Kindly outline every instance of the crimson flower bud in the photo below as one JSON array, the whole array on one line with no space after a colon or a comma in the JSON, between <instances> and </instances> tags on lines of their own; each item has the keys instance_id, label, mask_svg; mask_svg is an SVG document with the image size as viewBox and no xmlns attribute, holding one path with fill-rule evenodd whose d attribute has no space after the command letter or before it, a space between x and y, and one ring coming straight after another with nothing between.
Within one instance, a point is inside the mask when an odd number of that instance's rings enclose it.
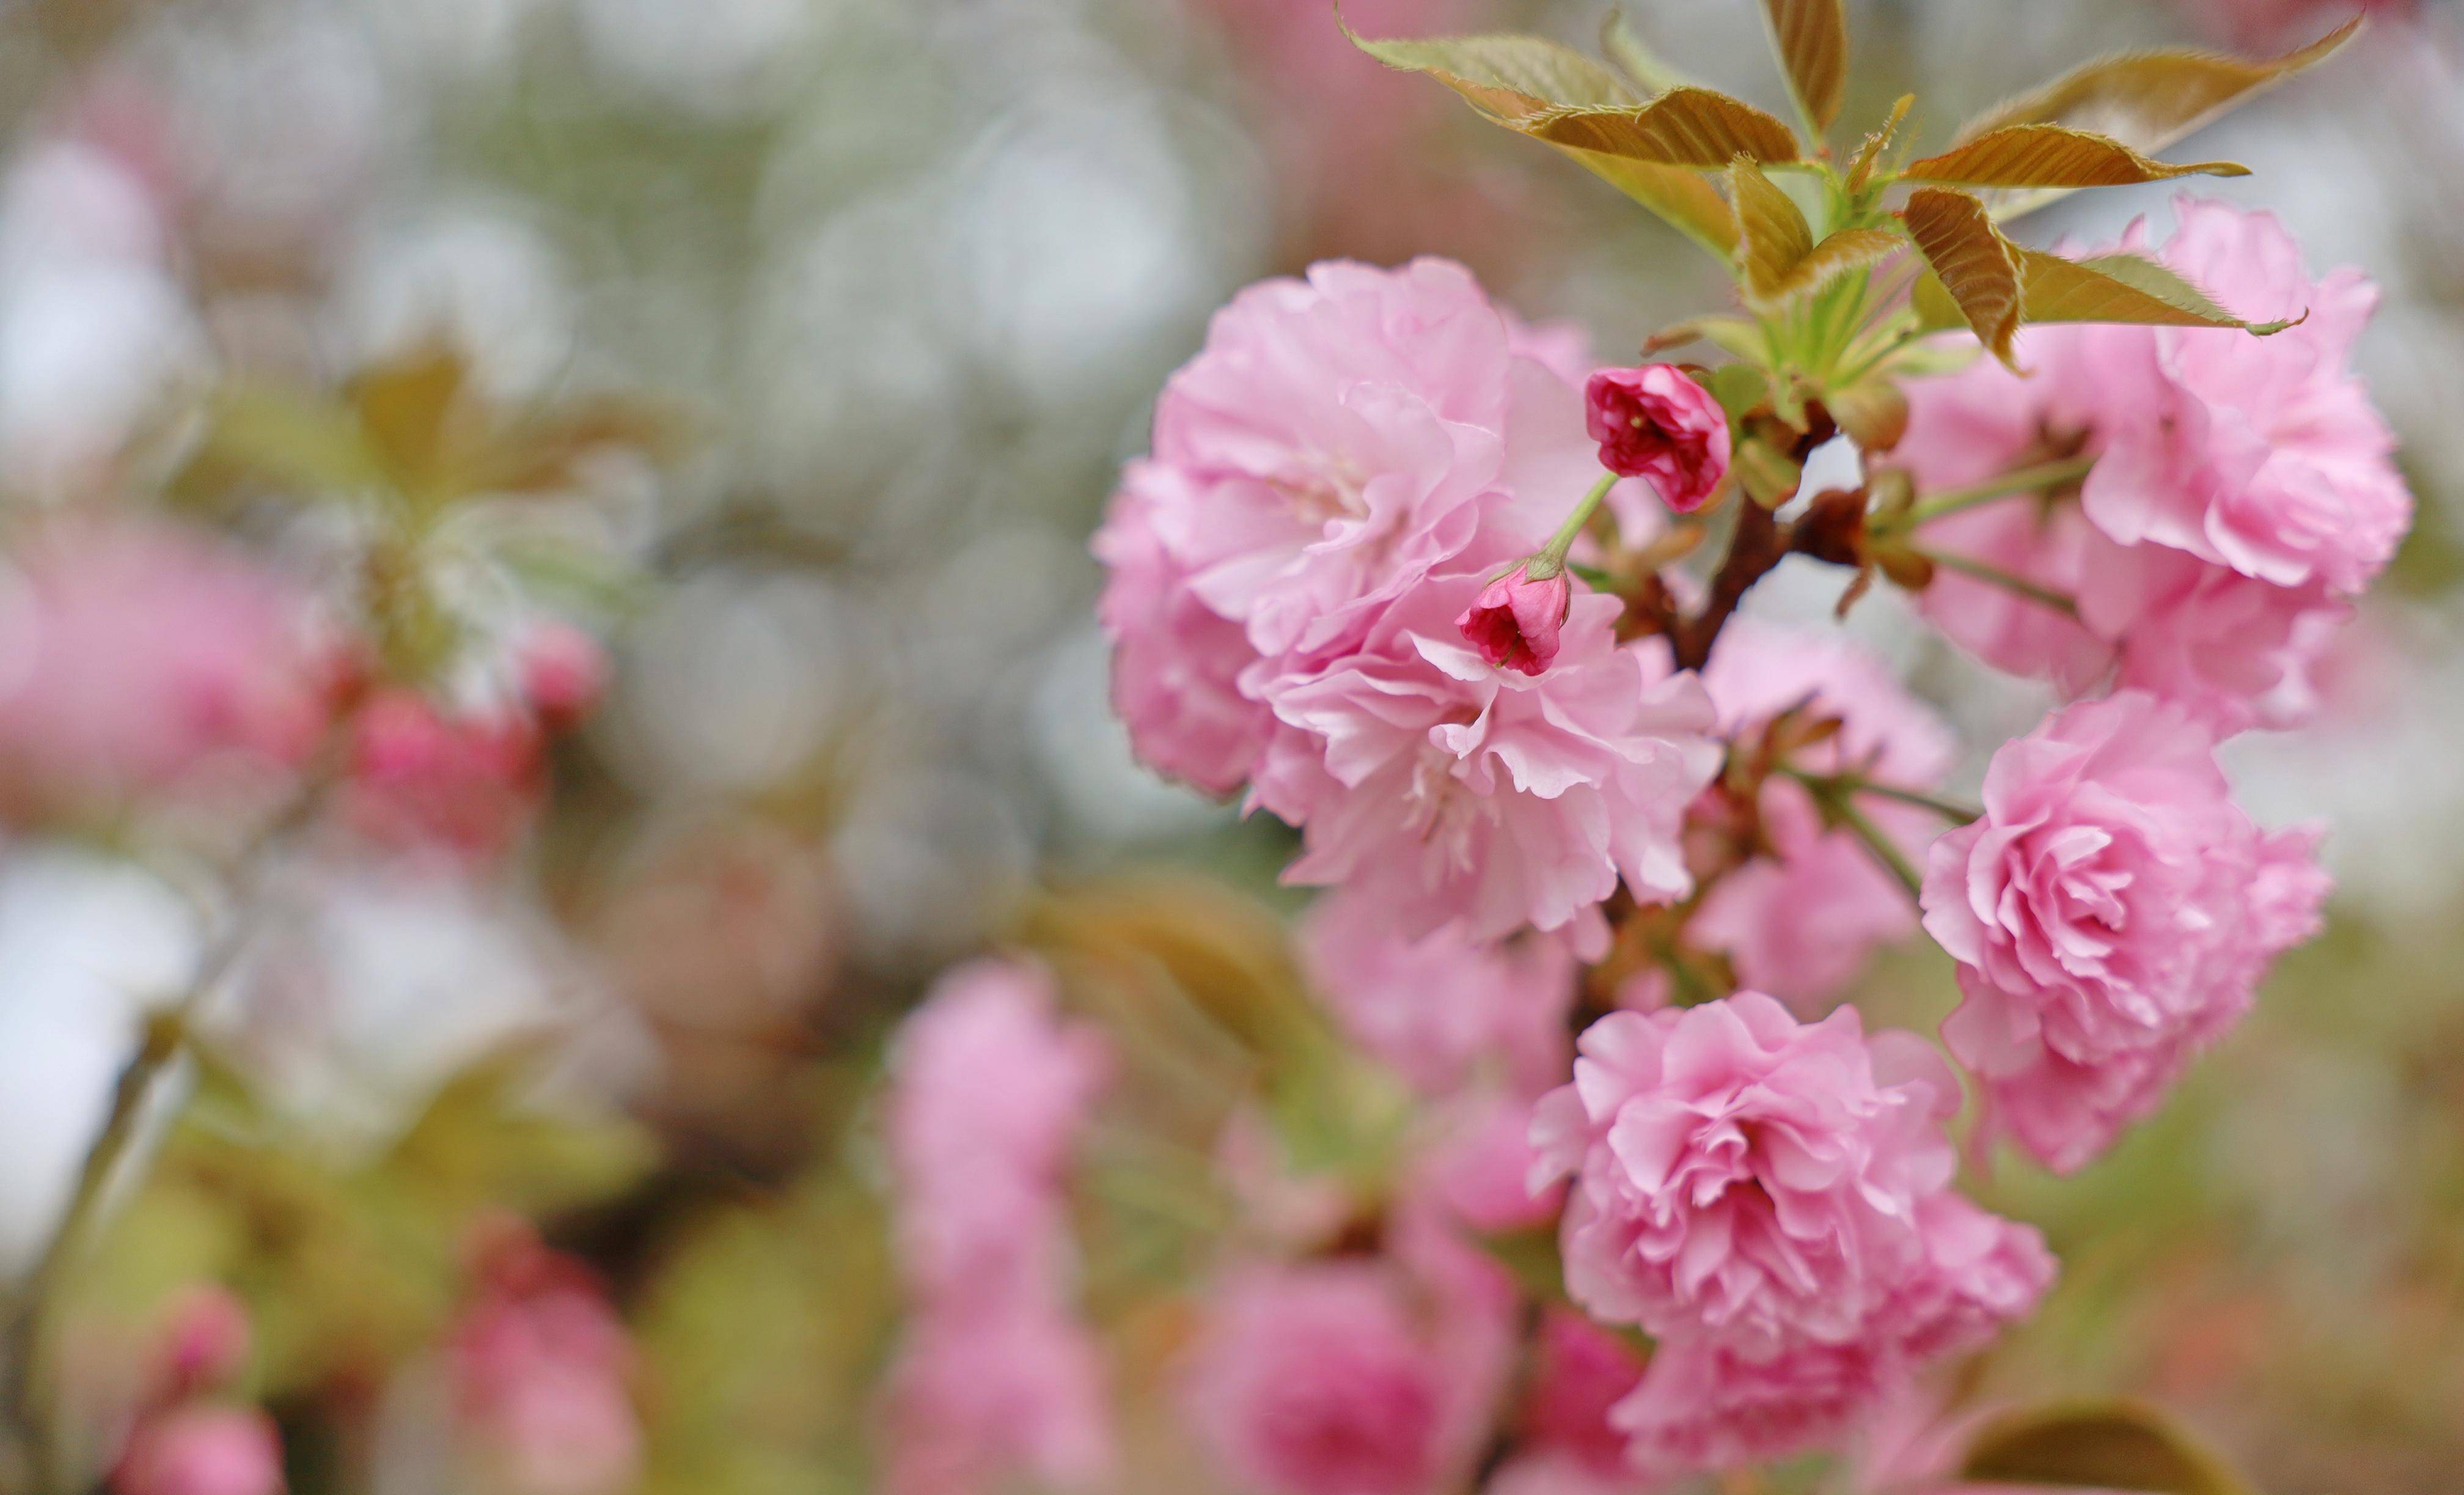
<instances>
[{"instance_id":1,"label":"crimson flower bud","mask_svg":"<svg viewBox=\"0 0 2464 1495\"><path fill-rule=\"evenodd\" d=\"M1535 676L1546 671L1559 652L1561 629L1571 605L1570 579L1561 566L1537 581L1529 575L1533 562L1527 561L1490 582L1457 620L1458 628L1489 664Z\"/></svg>"},{"instance_id":2,"label":"crimson flower bud","mask_svg":"<svg viewBox=\"0 0 2464 1495\"><path fill-rule=\"evenodd\" d=\"M1638 367L1597 370L1585 387L1589 434L1598 442L1602 466L1621 476L1647 478L1670 510L1687 514L1703 506L1727 473L1732 440L1726 414L1709 391L1671 364L1648 364Z\"/></svg>"}]
</instances>

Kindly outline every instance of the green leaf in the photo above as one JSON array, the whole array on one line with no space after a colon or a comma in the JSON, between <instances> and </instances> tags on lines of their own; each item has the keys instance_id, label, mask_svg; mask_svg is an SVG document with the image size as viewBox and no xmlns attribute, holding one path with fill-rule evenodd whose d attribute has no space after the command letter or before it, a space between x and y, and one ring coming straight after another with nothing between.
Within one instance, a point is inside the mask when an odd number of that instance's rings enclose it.
<instances>
[{"instance_id":1,"label":"green leaf","mask_svg":"<svg viewBox=\"0 0 2464 1495\"><path fill-rule=\"evenodd\" d=\"M1612 10L1602 24L1601 49L1646 98L1677 88L1698 86L1694 79L1659 57L1633 28L1620 10Z\"/></svg>"},{"instance_id":2,"label":"green leaf","mask_svg":"<svg viewBox=\"0 0 2464 1495\"><path fill-rule=\"evenodd\" d=\"M1705 175L1685 167L1659 165L1560 145L1563 152L1725 261L1734 253L1738 240L1738 227L1726 200Z\"/></svg>"},{"instance_id":3,"label":"green leaf","mask_svg":"<svg viewBox=\"0 0 2464 1495\"><path fill-rule=\"evenodd\" d=\"M1882 126L1865 137L1854 158L1846 177L1846 186L1853 194L1865 191L1882 153L1890 147L1915 101L1915 95L1903 95L1895 102Z\"/></svg>"},{"instance_id":4,"label":"green leaf","mask_svg":"<svg viewBox=\"0 0 2464 1495\"><path fill-rule=\"evenodd\" d=\"M241 475L273 482L306 498L352 496L388 485L388 476L354 411L339 404L271 385L236 383L218 388L209 402L205 441L177 485L183 494L210 488Z\"/></svg>"},{"instance_id":5,"label":"green leaf","mask_svg":"<svg viewBox=\"0 0 2464 1495\"><path fill-rule=\"evenodd\" d=\"M1817 290L1844 273L1874 264L1906 246L1907 240L1895 231L1880 228L1839 230L1821 240L1793 268L1777 291L1783 297Z\"/></svg>"},{"instance_id":6,"label":"green leaf","mask_svg":"<svg viewBox=\"0 0 2464 1495\"><path fill-rule=\"evenodd\" d=\"M1849 434L1862 452L1885 452L1895 448L1905 433L1910 418L1909 403L1896 381L1885 377L1869 377L1846 387L1826 392L1823 404L1840 429Z\"/></svg>"},{"instance_id":7,"label":"green leaf","mask_svg":"<svg viewBox=\"0 0 2464 1495\"><path fill-rule=\"evenodd\" d=\"M2106 322L2241 329L2264 337L2297 324L2299 319L2253 323L2234 317L2169 268L2139 254L2117 253L2078 261L2020 248L2015 253L2022 278L2023 319L2030 322Z\"/></svg>"},{"instance_id":8,"label":"green leaf","mask_svg":"<svg viewBox=\"0 0 2464 1495\"><path fill-rule=\"evenodd\" d=\"M2151 160L2120 142L2104 136L2054 124L2023 123L1996 129L1940 154L1910 163L1902 173L1903 180L1994 187L2071 188L2135 185L2196 174L2237 176L2249 174L2248 168L2227 161L2177 165Z\"/></svg>"},{"instance_id":9,"label":"green leaf","mask_svg":"<svg viewBox=\"0 0 2464 1495\"><path fill-rule=\"evenodd\" d=\"M1355 47L1391 67L1430 76L1457 93L1492 122L1547 141L1722 258L1728 257L1737 244L1734 221L1719 192L1688 166L1706 163L1673 164L1644 150L1607 148L1598 126L1565 126L1562 138L1542 131L1541 121L1592 108L1623 109L1641 104L1637 93L1606 67L1557 43L1531 36L1491 35L1373 41L1347 31ZM1683 101L1674 109L1651 118L1646 134L1675 132L1705 109Z\"/></svg>"},{"instance_id":10,"label":"green leaf","mask_svg":"<svg viewBox=\"0 0 2464 1495\"><path fill-rule=\"evenodd\" d=\"M1708 341L1737 359L1755 363L1767 362L1771 355L1761 324L1743 318L1714 316L1688 319L1661 329L1646 341L1641 353L1645 358L1699 341Z\"/></svg>"},{"instance_id":11,"label":"green leaf","mask_svg":"<svg viewBox=\"0 0 2464 1495\"><path fill-rule=\"evenodd\" d=\"M1906 242L1897 233L1883 229L1846 229L1815 243L1810 226L1793 199L1751 162L1733 161L1727 175L1739 227L1739 269L1748 301L1765 308L1788 297L1819 288L1839 275L1881 260Z\"/></svg>"},{"instance_id":12,"label":"green leaf","mask_svg":"<svg viewBox=\"0 0 2464 1495\"><path fill-rule=\"evenodd\" d=\"M1899 215L1946 293L1984 345L2007 365L2016 367L2012 347L2022 311L2020 280L2012 248L1995 228L1983 203L1966 192L1929 187L1916 190ZM1919 314L1932 319L1920 298Z\"/></svg>"},{"instance_id":13,"label":"green leaf","mask_svg":"<svg viewBox=\"0 0 2464 1495\"><path fill-rule=\"evenodd\" d=\"M1726 176L1740 232L1739 268L1748 298L1765 302L1776 297L1791 273L1815 248L1810 226L1793 200L1750 161L1741 158L1730 163Z\"/></svg>"},{"instance_id":14,"label":"green leaf","mask_svg":"<svg viewBox=\"0 0 2464 1495\"><path fill-rule=\"evenodd\" d=\"M1761 440L1749 439L1737 446L1733 466L1748 495L1766 509L1777 509L1796 493L1802 479L1802 465Z\"/></svg>"},{"instance_id":15,"label":"green leaf","mask_svg":"<svg viewBox=\"0 0 2464 1495\"><path fill-rule=\"evenodd\" d=\"M2352 39L2364 23L2359 15L2315 43L2274 58L2252 60L2195 50L2156 51L2122 54L2095 60L2048 84L1999 103L1965 124L1955 138L1962 143L2009 126L2026 123L2084 123L2141 151L2155 151L2213 121L2227 110L2330 56Z\"/></svg>"},{"instance_id":16,"label":"green leaf","mask_svg":"<svg viewBox=\"0 0 2464 1495\"><path fill-rule=\"evenodd\" d=\"M2124 1401L2062 1404L2015 1414L1990 1422L1969 1448L1960 1477L1973 1482L2054 1485L2163 1495L2252 1495L2251 1488L2175 1423L2151 1408Z\"/></svg>"},{"instance_id":17,"label":"green leaf","mask_svg":"<svg viewBox=\"0 0 2464 1495\"><path fill-rule=\"evenodd\" d=\"M1798 105L1815 131L1827 130L1836 118L1846 87L1848 50L1847 26L1842 0L1765 0L1765 10L1776 49Z\"/></svg>"},{"instance_id":18,"label":"green leaf","mask_svg":"<svg viewBox=\"0 0 2464 1495\"><path fill-rule=\"evenodd\" d=\"M1688 87L1672 89L1639 106L1573 106L1515 121L1512 127L1551 143L1655 164L1718 169L1741 155L1758 163L1793 162L1800 154L1797 141L1784 121L1748 103L1713 90Z\"/></svg>"},{"instance_id":19,"label":"green leaf","mask_svg":"<svg viewBox=\"0 0 2464 1495\"><path fill-rule=\"evenodd\" d=\"M1492 120L1515 127L1531 116L1571 108L1630 105L1639 101L1636 93L1604 65L1555 42L1537 36L1504 34L1378 40L1360 37L1345 25L1344 33L1356 48L1391 67L1428 76L1449 87Z\"/></svg>"}]
</instances>

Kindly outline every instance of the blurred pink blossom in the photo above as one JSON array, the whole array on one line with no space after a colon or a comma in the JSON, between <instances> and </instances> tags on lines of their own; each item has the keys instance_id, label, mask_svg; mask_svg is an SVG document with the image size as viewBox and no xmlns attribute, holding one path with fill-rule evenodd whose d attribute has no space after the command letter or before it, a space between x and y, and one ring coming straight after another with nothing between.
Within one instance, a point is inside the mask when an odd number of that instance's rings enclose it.
<instances>
[{"instance_id":1,"label":"blurred pink blossom","mask_svg":"<svg viewBox=\"0 0 2464 1495\"><path fill-rule=\"evenodd\" d=\"M888 1392L889 1487L899 1495L970 1495L1023 1470L1044 1484L1076 1486L1100 1482L1111 1462L1111 1445L1097 1350L1067 1304L1073 1264L1065 1213L1065 1173L1072 1144L1108 1069L1094 1031L1057 1021L1050 979L1027 966L986 959L946 974L896 1036L887 1113L899 1268L913 1309Z\"/></svg>"},{"instance_id":2,"label":"blurred pink blossom","mask_svg":"<svg viewBox=\"0 0 2464 1495\"><path fill-rule=\"evenodd\" d=\"M236 1375L248 1359L253 1336L247 1309L229 1289L213 1284L187 1289L172 1302L149 1380L151 1397L165 1401L179 1400L222 1387Z\"/></svg>"},{"instance_id":3,"label":"blurred pink blossom","mask_svg":"<svg viewBox=\"0 0 2464 1495\"><path fill-rule=\"evenodd\" d=\"M1925 928L1957 961L1965 1003L1944 1025L1945 1040L1985 1084L1994 1114L2021 1144L2050 1166L2067 1173L2101 1153L2123 1128L2151 1111L2191 1053L2239 1020L2273 957L2315 933L2327 880L2315 865L2316 827L2263 834L2232 800L2206 730L2181 709L2135 692L2069 707L1996 753L1986 780L1984 819L1945 835L1930 851L1923 897Z\"/></svg>"},{"instance_id":4,"label":"blurred pink blossom","mask_svg":"<svg viewBox=\"0 0 2464 1495\"><path fill-rule=\"evenodd\" d=\"M1322 897L1302 925L1298 944L1310 978L1353 1041L1430 1095L1455 1091L1481 1070L1492 1071L1518 1093L1535 1093L1561 1079L1570 1047L1563 1021L1575 994L1575 959L1560 939L1535 934L1497 943L1469 940L1457 928L1443 928L1415 941L1395 930L1389 912L1372 898L1339 889Z\"/></svg>"},{"instance_id":5,"label":"blurred pink blossom","mask_svg":"<svg viewBox=\"0 0 2464 1495\"><path fill-rule=\"evenodd\" d=\"M548 1249L522 1224L510 1221L485 1230L475 1253L476 1291L453 1329L450 1352L457 1416L493 1486L514 1495L614 1495L632 1486L642 1461L642 1432L630 1391L635 1357L627 1333L592 1271L576 1259Z\"/></svg>"},{"instance_id":6,"label":"blurred pink blossom","mask_svg":"<svg viewBox=\"0 0 2464 1495\"><path fill-rule=\"evenodd\" d=\"M1415 1324L1408 1298L1386 1267L1363 1259L1249 1269L1219 1289L1191 1355L1184 1391L1192 1423L1228 1472L1244 1484L1268 1495L1419 1495L1438 1489L1462 1452L1463 1428L1449 1414L1457 1399L1445 1380L1447 1363Z\"/></svg>"},{"instance_id":7,"label":"blurred pink blossom","mask_svg":"<svg viewBox=\"0 0 2464 1495\"><path fill-rule=\"evenodd\" d=\"M363 706L353 721L346 803L350 820L364 834L385 844L439 847L478 860L497 854L519 835L544 790L539 729L527 716L499 708L454 715L415 690L397 688L380 692Z\"/></svg>"},{"instance_id":8,"label":"blurred pink blossom","mask_svg":"<svg viewBox=\"0 0 2464 1495\"><path fill-rule=\"evenodd\" d=\"M144 795L175 793L234 770L263 776L297 769L313 752L324 722L324 705L309 642L304 598L288 581L202 533L164 521L60 521L37 527L14 550L16 570L0 592L0 793L17 812L106 810Z\"/></svg>"},{"instance_id":9,"label":"blurred pink blossom","mask_svg":"<svg viewBox=\"0 0 2464 1495\"><path fill-rule=\"evenodd\" d=\"M253 1407L189 1403L144 1421L133 1435L111 1474L110 1487L117 1495L279 1495L285 1486L277 1430L266 1413Z\"/></svg>"}]
</instances>

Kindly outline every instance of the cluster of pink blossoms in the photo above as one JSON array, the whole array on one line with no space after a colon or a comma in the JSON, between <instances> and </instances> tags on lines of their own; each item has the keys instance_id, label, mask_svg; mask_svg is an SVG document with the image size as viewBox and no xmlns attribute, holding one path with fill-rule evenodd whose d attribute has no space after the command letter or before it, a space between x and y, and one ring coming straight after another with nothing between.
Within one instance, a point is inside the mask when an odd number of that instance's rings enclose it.
<instances>
[{"instance_id":1,"label":"cluster of pink blossoms","mask_svg":"<svg viewBox=\"0 0 2464 1495\"><path fill-rule=\"evenodd\" d=\"M1942 1037L1977 1083L1985 1125L2062 1171L2102 1153L2247 1006L2272 960L2314 931L2326 891L2313 829L2265 833L2233 803L2213 754L2222 736L2305 715L2320 650L2410 522L2388 435L2348 363L2373 294L2348 272L2313 283L2272 218L2189 202L2164 259L2242 317L2299 321L2274 338L2161 327L2032 327L2025 382L1990 363L1914 385L1902 461L1924 498L1912 534L1942 564L1920 594L1924 615L1994 666L2052 682L2072 703L1991 758L1981 819L1939 835L1958 743L1875 657L1838 637L1725 614L1688 636L1639 599L1699 600L1702 584L1671 571L1595 590L1589 567L1653 553L1670 519L1732 495L1730 422L1701 381L1671 365L1589 371L1573 340L1539 336L1488 304L1463 271L1424 259L1391 273L1340 263L1243 293L1161 398L1152 456L1132 466L1101 535L1116 704L1148 764L1299 828L1289 881L1331 887L1301 934L1308 974L1352 1039L1405 1080L1430 1110L1374 1261L1326 1242L1226 1276L1195 1363L1193 1417L1237 1476L1286 1495L1428 1491L1459 1465L1463 1404L1501 1391L1485 1362L1437 1348L1493 1330L1515 1290L1467 1238L1556 1223L1567 1290L1592 1318L1651 1335L1647 1360L1595 1324L1552 1321L1529 1352L1557 1401L1524 1410L1492 1489L1587 1490L1835 1445L1933 1365L2030 1313L2055 1275L2040 1237L1960 1196L1947 1128L1963 1091L1932 1047L1832 1008L1877 947L1925 929L1956 959L1965 1000ZM1579 962L1606 960L1626 978L1566 1071ZM1908 541L1882 517L1871 543Z\"/></svg>"},{"instance_id":2,"label":"cluster of pink blossoms","mask_svg":"<svg viewBox=\"0 0 2464 1495\"><path fill-rule=\"evenodd\" d=\"M884 1487L900 1495L972 1495L1020 1474L1059 1489L1084 1487L1103 1477L1111 1456L1097 1351L1067 1301L1071 1260L1062 1191L1072 1142L1107 1071L1106 1055L1091 1032L1057 1022L1049 978L1023 966L988 960L947 974L897 1036L887 1118L900 1262L913 1311L888 1394L891 1457Z\"/></svg>"},{"instance_id":3,"label":"cluster of pink blossoms","mask_svg":"<svg viewBox=\"0 0 2464 1495\"><path fill-rule=\"evenodd\" d=\"M1537 674L1465 638L1463 624L1492 579L1541 547L1600 473L1570 341L1535 334L1495 309L1461 267L1424 259L1392 272L1338 263L1246 290L1215 319L1204 350L1163 391L1150 457L1132 465L1095 548L1111 571L1100 614L1116 642L1115 700L1145 760L1217 794L1246 787L1249 802L1301 827L1306 847L1289 879L1354 890L1414 937L1453 924L1485 940L1528 927L1598 934L1597 907L1621 885L1646 903L1680 897L1690 888L1680 843L1683 808L1718 766L1708 697L1649 649L1617 641L1616 599L1572 591Z\"/></svg>"},{"instance_id":4,"label":"cluster of pink blossoms","mask_svg":"<svg viewBox=\"0 0 2464 1495\"><path fill-rule=\"evenodd\" d=\"M1956 1159L1941 1127L1959 1106L1959 1088L1947 1065L1910 1034L1865 1035L1853 1007L1805 1025L1770 996L1748 992L1695 1008L1612 1014L1583 1035L1573 1083L1544 1099L1534 1119L1535 1186L1561 1176L1573 1180L1561 1226L1568 1292L1597 1319L1641 1326L1659 1344L1639 1383L1611 1413L1644 1467L1697 1468L1765 1459L1827 1441L1930 1358L1975 1345L2034 1308L2054 1268L2035 1231L1986 1214L1949 1190Z\"/></svg>"},{"instance_id":5,"label":"cluster of pink blossoms","mask_svg":"<svg viewBox=\"0 0 2464 1495\"><path fill-rule=\"evenodd\" d=\"M635 1356L630 1338L596 1274L580 1261L545 1247L526 1221L487 1220L474 1234L471 1256L475 1287L450 1335L448 1357L456 1423L473 1477L508 1495L613 1495L632 1487L640 1477L645 1440L633 1400Z\"/></svg>"}]
</instances>

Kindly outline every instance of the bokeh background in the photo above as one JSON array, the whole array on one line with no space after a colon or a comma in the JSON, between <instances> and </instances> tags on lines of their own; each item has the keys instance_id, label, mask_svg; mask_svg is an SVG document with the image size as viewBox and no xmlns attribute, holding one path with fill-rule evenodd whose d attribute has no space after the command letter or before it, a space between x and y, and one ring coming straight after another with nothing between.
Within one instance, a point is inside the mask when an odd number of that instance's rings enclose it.
<instances>
[{"instance_id":1,"label":"bokeh background","mask_svg":"<svg viewBox=\"0 0 2464 1495\"><path fill-rule=\"evenodd\" d=\"M1088 538L1157 386L1237 286L1325 257L1456 256L1526 316L1579 319L1610 355L1726 295L1715 266L1581 172L1353 53L1315 0L0 0L0 503L18 516L72 504L168 505L286 556L315 541L196 461L201 425L232 387L343 392L368 368L450 347L481 398L509 410L619 400L651 439L579 473L588 498L528 512L539 583L605 641L615 669L605 704L557 749L543 819L517 854L486 869L327 851L273 878L279 912L224 1015L234 1073L214 1070L83 1292L98 1325L202 1272L244 1287L297 1489L451 1490L415 1351L444 1313L465 1217L510 1206L600 1268L633 1327L642 1440L622 1485L699 1495L865 1487L869 1385L891 1320L868 1083L884 1030L949 961L1013 938L1135 987L1132 966L1229 990L1275 961L1284 833L1144 776L1109 715ZM2048 1228L2066 1275L1993 1373L2014 1390L2143 1393L2176 1409L2282 1495L2453 1495L2464 1462L2464 7L2385 5L2361 44L2203 139L2256 174L2199 187L2273 207L2324 266L2360 263L2386 291L2362 363L2403 439L2421 520L2335 671L2336 710L2303 735L2236 741L2230 766L2261 821L2333 820L2334 921L2160 1119L2077 1180L1998 1176L1994 1200ZM0 1254L21 1263L52 1221L145 999L181 982L200 937L176 879L86 827L33 824L0 845ZM2268 51L2322 32L2348 8L2282 0L1859 0L1853 121L1913 90L1934 140L1972 109L2090 54L2192 38ZM2025 728L2042 701L1958 658L1877 598L1853 622L1984 745ZM1755 8L1738 0L1639 6L1660 48L1720 87L1780 107ZM1586 43L1606 10L1591 0L1352 0L1346 17L1374 35L1519 28ZM1872 1004L1921 1022L1949 1005L1947 970L1913 954L1874 973ZM1162 1271L1223 1201L1197 1198L1195 1222L1089 1265L1095 1293ZM2168 195L2153 187L2060 208L2032 231L2101 239ZM1754 606L1815 617L1829 591L1784 570ZM1133 1356L1174 1328L1133 1316L1111 1328ZM1136 1449L1140 1478L1177 1467L1168 1440Z\"/></svg>"}]
</instances>

